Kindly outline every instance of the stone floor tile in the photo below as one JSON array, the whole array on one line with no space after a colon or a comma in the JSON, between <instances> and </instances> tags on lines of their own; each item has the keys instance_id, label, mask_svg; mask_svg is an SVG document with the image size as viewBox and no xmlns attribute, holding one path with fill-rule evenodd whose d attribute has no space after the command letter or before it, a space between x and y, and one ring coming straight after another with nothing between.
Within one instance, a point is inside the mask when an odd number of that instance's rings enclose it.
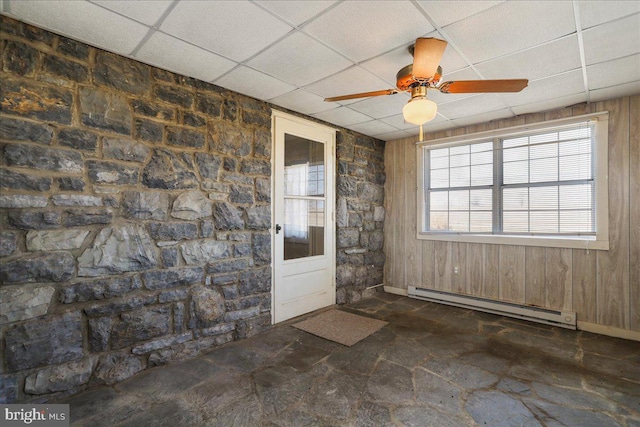
<instances>
[{"instance_id":1,"label":"stone floor tile","mask_svg":"<svg viewBox=\"0 0 640 427\"><path fill-rule=\"evenodd\" d=\"M223 407L243 398L252 393L252 385L251 378L247 375L239 374L234 370L228 370L214 376L182 393L177 398L183 400L186 407L192 404L197 406L199 410L209 415L216 413L219 408Z\"/></svg>"},{"instance_id":2,"label":"stone floor tile","mask_svg":"<svg viewBox=\"0 0 640 427\"><path fill-rule=\"evenodd\" d=\"M248 347L244 346L239 343L235 343L220 348L215 351L206 353L202 357L216 365L244 372L251 372L266 364L269 359L273 357L273 354L262 351L253 347Z\"/></svg>"},{"instance_id":3,"label":"stone floor tile","mask_svg":"<svg viewBox=\"0 0 640 427\"><path fill-rule=\"evenodd\" d=\"M576 408L606 411L615 411L617 407L615 403L595 393L589 392L583 389L562 388L534 382L532 385L533 389L539 398L555 404L568 406Z\"/></svg>"},{"instance_id":4,"label":"stone floor tile","mask_svg":"<svg viewBox=\"0 0 640 427\"><path fill-rule=\"evenodd\" d=\"M267 417L264 426L269 427L275 426L282 427L335 427L341 425L336 423L336 421L327 419L317 414L310 414L297 409L293 409L285 412Z\"/></svg>"},{"instance_id":5,"label":"stone floor tile","mask_svg":"<svg viewBox=\"0 0 640 427\"><path fill-rule=\"evenodd\" d=\"M309 373L300 373L293 368L280 365L282 366L277 366L269 367L259 372L254 374L255 389L263 409L264 415L271 416L280 414L301 402L315 384L317 378Z\"/></svg>"},{"instance_id":6,"label":"stone floor tile","mask_svg":"<svg viewBox=\"0 0 640 427\"><path fill-rule=\"evenodd\" d=\"M242 426L260 426L262 415L261 407L255 395L251 394L235 401L231 404L217 408L213 413L207 412L203 427L219 427Z\"/></svg>"},{"instance_id":7,"label":"stone floor tile","mask_svg":"<svg viewBox=\"0 0 640 427\"><path fill-rule=\"evenodd\" d=\"M384 360L380 360L370 377L367 386L367 398L374 401L396 404L405 404L413 400L414 396L414 392L411 371L399 365Z\"/></svg>"},{"instance_id":8,"label":"stone floor tile","mask_svg":"<svg viewBox=\"0 0 640 427\"><path fill-rule=\"evenodd\" d=\"M443 412L430 406L403 406L394 410L394 419L398 421L402 426L411 427L437 426L440 427L460 427L474 425L472 420L465 418L464 413L451 413Z\"/></svg>"},{"instance_id":9,"label":"stone floor tile","mask_svg":"<svg viewBox=\"0 0 640 427\"><path fill-rule=\"evenodd\" d=\"M389 408L369 401L364 401L359 407L357 411L355 422L355 427L391 427L395 425L391 419Z\"/></svg>"},{"instance_id":10,"label":"stone floor tile","mask_svg":"<svg viewBox=\"0 0 640 427\"><path fill-rule=\"evenodd\" d=\"M398 338L392 346L387 347L381 356L383 359L403 366L408 369L411 369L421 364L423 361L431 356L429 349L421 344L412 339Z\"/></svg>"},{"instance_id":11,"label":"stone floor tile","mask_svg":"<svg viewBox=\"0 0 640 427\"><path fill-rule=\"evenodd\" d=\"M290 367L298 371L305 371L309 369L314 365L329 355L329 351L321 348L304 344L297 340L293 344L288 347L271 360L271 364L277 364Z\"/></svg>"},{"instance_id":12,"label":"stone floor tile","mask_svg":"<svg viewBox=\"0 0 640 427\"><path fill-rule=\"evenodd\" d=\"M315 386L307 395L304 401L299 408L304 411L310 413L318 414L330 419L337 420L343 423L355 412L358 402L364 393L367 377L355 374L347 374L334 371L328 375L325 379L318 381Z\"/></svg>"},{"instance_id":13,"label":"stone floor tile","mask_svg":"<svg viewBox=\"0 0 640 427\"><path fill-rule=\"evenodd\" d=\"M485 425L494 427L531 426L542 426L531 411L520 401L506 394L496 391L490 391L481 390L471 393L466 402L465 409L478 425Z\"/></svg>"},{"instance_id":14,"label":"stone floor tile","mask_svg":"<svg viewBox=\"0 0 640 427\"><path fill-rule=\"evenodd\" d=\"M640 383L640 363L635 363L624 360L617 359L590 353L584 353L582 360L582 366L590 370L601 372L621 378Z\"/></svg>"},{"instance_id":15,"label":"stone floor tile","mask_svg":"<svg viewBox=\"0 0 640 427\"><path fill-rule=\"evenodd\" d=\"M622 424L606 414L585 409L579 409L542 401L530 399L525 399L524 402L538 417L546 426L569 426L592 427L620 427Z\"/></svg>"},{"instance_id":16,"label":"stone floor tile","mask_svg":"<svg viewBox=\"0 0 640 427\"><path fill-rule=\"evenodd\" d=\"M115 386L117 390L140 396L156 396L161 398L164 396L171 396L182 392L223 371L223 368L217 366L203 358L196 358L196 359L178 364L154 368L143 372L138 375Z\"/></svg>"},{"instance_id":17,"label":"stone floor tile","mask_svg":"<svg viewBox=\"0 0 640 427\"><path fill-rule=\"evenodd\" d=\"M252 338L218 347L206 354L182 363L153 368L112 387L97 387L64 401L70 403L74 426L266 426L346 426L427 425L444 426L559 425L640 427L640 343L603 337L583 332L560 329L378 292L372 298L339 308L346 311L388 320L388 325L350 348L295 329L291 326L297 319L276 326Z\"/></svg>"},{"instance_id":18,"label":"stone floor tile","mask_svg":"<svg viewBox=\"0 0 640 427\"><path fill-rule=\"evenodd\" d=\"M72 410L70 412L70 421L73 422L95 415L100 412L107 410L117 396L117 392L113 388L109 387L103 386L60 401L59 403L71 405Z\"/></svg>"},{"instance_id":19,"label":"stone floor tile","mask_svg":"<svg viewBox=\"0 0 640 427\"><path fill-rule=\"evenodd\" d=\"M436 375L421 368L415 369L414 378L416 401L427 404L444 412L459 413L463 407L463 400L464 390L458 386Z\"/></svg>"},{"instance_id":20,"label":"stone floor tile","mask_svg":"<svg viewBox=\"0 0 640 427\"><path fill-rule=\"evenodd\" d=\"M556 386L578 388L582 386L582 369L563 360L554 360L553 358L541 357L533 357L523 349L522 354L516 363L508 370L508 375L517 379L531 382L535 381Z\"/></svg>"},{"instance_id":21,"label":"stone floor tile","mask_svg":"<svg viewBox=\"0 0 640 427\"><path fill-rule=\"evenodd\" d=\"M144 412L132 417L117 425L119 427L140 427L144 426L163 427L195 427L203 425L204 419L201 413L193 411L193 408L182 406L178 401L167 401L150 408Z\"/></svg>"},{"instance_id":22,"label":"stone floor tile","mask_svg":"<svg viewBox=\"0 0 640 427\"><path fill-rule=\"evenodd\" d=\"M513 394L525 396L531 396L531 387L527 384L523 382L510 378L502 378L495 388L500 391Z\"/></svg>"},{"instance_id":23,"label":"stone floor tile","mask_svg":"<svg viewBox=\"0 0 640 427\"><path fill-rule=\"evenodd\" d=\"M501 374L507 371L510 365L510 361L508 359L484 352L475 352L471 353L467 353L462 355L458 358L458 362L462 362L464 364L469 364L478 367L495 374Z\"/></svg>"},{"instance_id":24,"label":"stone floor tile","mask_svg":"<svg viewBox=\"0 0 640 427\"><path fill-rule=\"evenodd\" d=\"M421 364L424 368L465 388L470 390L475 389L485 388L497 383L499 381L499 377L485 370L469 364L461 363L460 359L438 358L432 358Z\"/></svg>"}]
</instances>

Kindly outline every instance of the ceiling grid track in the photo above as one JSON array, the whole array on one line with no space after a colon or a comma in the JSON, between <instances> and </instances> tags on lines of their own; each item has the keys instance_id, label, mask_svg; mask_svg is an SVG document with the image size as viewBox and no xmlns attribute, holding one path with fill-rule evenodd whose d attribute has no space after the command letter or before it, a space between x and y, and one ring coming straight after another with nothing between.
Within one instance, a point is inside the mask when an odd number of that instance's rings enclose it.
<instances>
[{"instance_id":1,"label":"ceiling grid track","mask_svg":"<svg viewBox=\"0 0 640 427\"><path fill-rule=\"evenodd\" d=\"M134 57L155 32L160 29L160 27L165 20L177 5L179 0L174 0L167 8L162 14L155 24L151 26L149 30L138 44L133 50L130 54L130 56Z\"/></svg>"},{"instance_id":2,"label":"ceiling grid track","mask_svg":"<svg viewBox=\"0 0 640 427\"><path fill-rule=\"evenodd\" d=\"M576 29L576 33L578 41L580 58L582 71L583 81L587 103L591 102L590 101L590 93L588 83L588 79L586 65L586 61L584 49L584 44L578 4L577 0L573 0L572 3L574 15Z\"/></svg>"}]
</instances>

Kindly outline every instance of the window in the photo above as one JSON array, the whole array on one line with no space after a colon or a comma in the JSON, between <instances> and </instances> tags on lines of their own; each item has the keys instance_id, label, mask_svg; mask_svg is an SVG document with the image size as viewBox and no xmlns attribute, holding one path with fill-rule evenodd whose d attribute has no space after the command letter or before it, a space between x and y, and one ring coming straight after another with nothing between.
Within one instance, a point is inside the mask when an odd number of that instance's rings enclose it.
<instances>
[{"instance_id":1,"label":"window","mask_svg":"<svg viewBox=\"0 0 640 427\"><path fill-rule=\"evenodd\" d=\"M486 133L423 143L418 146L422 183L419 193L419 224L418 237L427 239L565 247L608 248L607 214L607 113L502 130L498 133Z\"/></svg>"}]
</instances>

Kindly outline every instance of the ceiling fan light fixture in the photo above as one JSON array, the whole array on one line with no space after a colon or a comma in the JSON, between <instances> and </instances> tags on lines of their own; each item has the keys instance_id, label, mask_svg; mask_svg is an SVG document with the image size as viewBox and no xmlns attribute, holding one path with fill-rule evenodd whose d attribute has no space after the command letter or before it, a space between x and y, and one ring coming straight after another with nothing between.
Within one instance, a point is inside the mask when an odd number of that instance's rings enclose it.
<instances>
[{"instance_id":1,"label":"ceiling fan light fixture","mask_svg":"<svg viewBox=\"0 0 640 427\"><path fill-rule=\"evenodd\" d=\"M421 125L434 119L437 112L437 104L425 97L417 97L411 99L403 108L403 116L405 121L417 125Z\"/></svg>"}]
</instances>

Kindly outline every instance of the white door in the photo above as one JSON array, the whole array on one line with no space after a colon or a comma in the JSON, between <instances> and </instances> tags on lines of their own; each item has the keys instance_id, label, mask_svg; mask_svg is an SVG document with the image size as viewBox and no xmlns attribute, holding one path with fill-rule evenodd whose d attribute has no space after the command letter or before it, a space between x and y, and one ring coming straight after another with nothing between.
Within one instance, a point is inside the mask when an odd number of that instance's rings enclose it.
<instances>
[{"instance_id":1,"label":"white door","mask_svg":"<svg viewBox=\"0 0 640 427\"><path fill-rule=\"evenodd\" d=\"M273 240L274 244L273 317L275 323L289 319L335 303L335 230L334 219L335 149L335 130L297 117L274 111L273 132L274 149L273 154L274 172L274 213Z\"/></svg>"}]
</instances>

